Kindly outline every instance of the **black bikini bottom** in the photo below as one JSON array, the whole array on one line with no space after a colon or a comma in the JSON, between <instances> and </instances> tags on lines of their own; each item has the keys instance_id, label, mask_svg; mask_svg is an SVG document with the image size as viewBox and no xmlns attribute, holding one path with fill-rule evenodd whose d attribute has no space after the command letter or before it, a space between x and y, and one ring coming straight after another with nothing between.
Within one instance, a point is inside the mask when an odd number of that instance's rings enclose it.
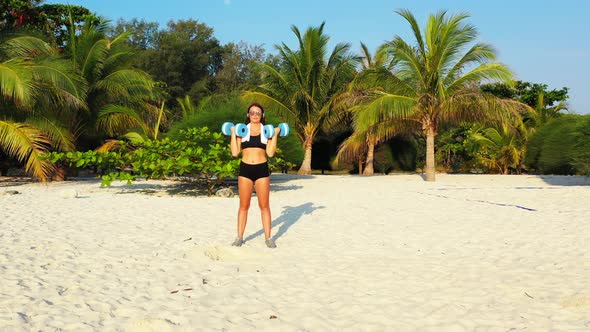
<instances>
[{"instance_id":1,"label":"black bikini bottom","mask_svg":"<svg viewBox=\"0 0 590 332\"><path fill-rule=\"evenodd\" d=\"M247 164L242 161L240 163L238 176L246 177L254 182L260 178L269 177L270 175L268 164L268 161L260 164Z\"/></svg>"}]
</instances>

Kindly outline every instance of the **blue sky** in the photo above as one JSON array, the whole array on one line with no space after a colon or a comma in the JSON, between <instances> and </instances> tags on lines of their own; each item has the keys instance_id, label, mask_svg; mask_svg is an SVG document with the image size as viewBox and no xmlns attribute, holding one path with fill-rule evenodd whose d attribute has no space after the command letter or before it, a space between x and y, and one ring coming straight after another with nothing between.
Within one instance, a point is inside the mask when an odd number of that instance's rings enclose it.
<instances>
[{"instance_id":1,"label":"blue sky","mask_svg":"<svg viewBox=\"0 0 590 332\"><path fill-rule=\"evenodd\" d=\"M331 47L339 42L350 42L354 51L359 51L361 40L373 52L380 44L398 34L409 42L412 37L408 23L393 11L404 7L412 11L422 27L428 15L439 10L447 10L451 13L465 12L470 15L469 22L477 27L480 33L478 41L490 43L497 49L500 61L508 65L520 80L547 84L550 89L568 87L570 98L569 102L571 111L581 114L590 114L590 39L587 34L590 30L590 1L582 0L499 0L491 1L469 0L371 0L356 1L336 0L304 0L288 1L266 0L53 0L45 3L65 3L81 5L111 20L139 18L151 22L159 22L162 29L168 21L192 18L213 28L215 37L223 44L242 41L252 45L264 45L267 51L274 52L274 45L282 43L295 47L296 38L290 29L295 24L300 30L326 22L324 30L331 38Z\"/></svg>"}]
</instances>

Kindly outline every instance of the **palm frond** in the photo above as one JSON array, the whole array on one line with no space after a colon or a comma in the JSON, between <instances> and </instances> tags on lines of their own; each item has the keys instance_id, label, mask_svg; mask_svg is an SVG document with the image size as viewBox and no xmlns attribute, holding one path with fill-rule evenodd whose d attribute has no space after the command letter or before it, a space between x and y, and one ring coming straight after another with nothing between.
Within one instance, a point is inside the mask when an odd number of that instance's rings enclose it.
<instances>
[{"instance_id":1,"label":"palm frond","mask_svg":"<svg viewBox=\"0 0 590 332\"><path fill-rule=\"evenodd\" d=\"M45 82L49 83L57 97L68 105L80 109L88 109L85 102L87 90L87 85L85 81L79 77L76 73L72 71L71 64L67 61L56 59L44 58L36 60L31 66L34 77L37 81Z\"/></svg>"},{"instance_id":2,"label":"palm frond","mask_svg":"<svg viewBox=\"0 0 590 332\"><path fill-rule=\"evenodd\" d=\"M9 155L24 163L26 172L43 181L45 181L54 168L48 161L41 160L39 157L47 152L50 145L51 141L43 132L25 123L20 123L0 120L0 147Z\"/></svg>"},{"instance_id":3,"label":"palm frond","mask_svg":"<svg viewBox=\"0 0 590 332\"><path fill-rule=\"evenodd\" d=\"M354 133L343 141L339 146L337 154L335 158L335 166L342 162L348 161L349 162L358 160L362 158L366 154L367 146L367 140L365 134L358 132L360 133Z\"/></svg>"},{"instance_id":4,"label":"palm frond","mask_svg":"<svg viewBox=\"0 0 590 332\"><path fill-rule=\"evenodd\" d=\"M109 74L96 82L95 89L106 92L111 98L117 99L120 98L141 97L146 98L152 95L153 89L153 82L147 73L133 69L123 69Z\"/></svg>"},{"instance_id":5,"label":"palm frond","mask_svg":"<svg viewBox=\"0 0 590 332\"><path fill-rule=\"evenodd\" d=\"M122 136L122 137L128 140L132 143L136 143L135 144L144 142L145 140L144 136L136 132L129 132L123 135Z\"/></svg>"},{"instance_id":6,"label":"palm frond","mask_svg":"<svg viewBox=\"0 0 590 332\"><path fill-rule=\"evenodd\" d=\"M101 39L93 41L90 36L85 36L84 42L91 45L78 45L78 63L83 77L91 84L98 81L103 75L104 61L108 54L108 45L106 39Z\"/></svg>"},{"instance_id":7,"label":"palm frond","mask_svg":"<svg viewBox=\"0 0 590 332\"><path fill-rule=\"evenodd\" d=\"M513 74L508 67L500 63L484 63L471 70L456 80L448 86L447 91L450 95L463 89L470 83L485 81L497 81L512 84L513 80Z\"/></svg>"},{"instance_id":8,"label":"palm frond","mask_svg":"<svg viewBox=\"0 0 590 332\"><path fill-rule=\"evenodd\" d=\"M406 19L410 25L415 38L418 45L421 53L424 54L426 53L426 50L420 29L418 24L414 16L409 10L405 9L401 9L396 11L399 15Z\"/></svg>"},{"instance_id":9,"label":"palm frond","mask_svg":"<svg viewBox=\"0 0 590 332\"><path fill-rule=\"evenodd\" d=\"M17 59L13 59L0 64L0 89L1 97L11 100L17 105L26 107L30 107L33 97L35 86L32 80L33 75L28 64Z\"/></svg>"},{"instance_id":10,"label":"palm frond","mask_svg":"<svg viewBox=\"0 0 590 332\"><path fill-rule=\"evenodd\" d=\"M102 145L97 148L96 149L97 152L101 153L105 153L118 150L121 146L122 145L122 141L114 139L110 139L105 141Z\"/></svg>"},{"instance_id":11,"label":"palm frond","mask_svg":"<svg viewBox=\"0 0 590 332\"><path fill-rule=\"evenodd\" d=\"M446 73L444 78L445 86L450 86L458 77L464 69L469 67L473 64L485 63L489 61L494 61L496 57L495 55L495 51L492 46L487 44L481 43L477 43L470 48Z\"/></svg>"},{"instance_id":12,"label":"palm frond","mask_svg":"<svg viewBox=\"0 0 590 332\"><path fill-rule=\"evenodd\" d=\"M428 78L425 76L426 72L424 68L424 64L420 61L420 55L400 37L396 36L392 41L387 43L387 49L393 58L397 59L396 66L396 76L400 78L403 81L414 81L418 88L425 89L428 85Z\"/></svg>"},{"instance_id":13,"label":"palm frond","mask_svg":"<svg viewBox=\"0 0 590 332\"><path fill-rule=\"evenodd\" d=\"M48 113L47 115L41 115L27 119L27 123L40 130L50 139L51 145L55 150L67 152L74 151L76 150L74 143L75 139L73 134L69 130L59 119L50 117Z\"/></svg>"},{"instance_id":14,"label":"palm frond","mask_svg":"<svg viewBox=\"0 0 590 332\"><path fill-rule=\"evenodd\" d=\"M141 128L145 135L149 135L150 131L142 117L134 110L120 105L110 105L99 111L97 124L99 128L103 129L109 135L116 136L133 128Z\"/></svg>"},{"instance_id":15,"label":"palm frond","mask_svg":"<svg viewBox=\"0 0 590 332\"><path fill-rule=\"evenodd\" d=\"M14 37L2 42L0 47L5 54L10 58L32 59L38 56L51 56L55 55L53 48L49 44L43 40L34 36L23 35Z\"/></svg>"},{"instance_id":16,"label":"palm frond","mask_svg":"<svg viewBox=\"0 0 590 332\"><path fill-rule=\"evenodd\" d=\"M372 101L365 105L355 118L355 130L366 131L372 125L390 120L406 120L411 121L413 116L416 112L415 106L416 104L415 99L410 97L384 93L379 93Z\"/></svg>"},{"instance_id":17,"label":"palm frond","mask_svg":"<svg viewBox=\"0 0 590 332\"><path fill-rule=\"evenodd\" d=\"M188 116L193 114L198 110L192 101L192 99L187 95L186 94L184 98L178 98L176 99L181 108L183 116L183 119L187 119Z\"/></svg>"},{"instance_id":18,"label":"palm frond","mask_svg":"<svg viewBox=\"0 0 590 332\"><path fill-rule=\"evenodd\" d=\"M287 121L293 123L297 122L297 117L294 113L291 108L284 104L280 101L266 94L254 91L245 91L241 96L241 100L245 103L259 102L265 106L265 110L273 112L282 117Z\"/></svg>"}]
</instances>

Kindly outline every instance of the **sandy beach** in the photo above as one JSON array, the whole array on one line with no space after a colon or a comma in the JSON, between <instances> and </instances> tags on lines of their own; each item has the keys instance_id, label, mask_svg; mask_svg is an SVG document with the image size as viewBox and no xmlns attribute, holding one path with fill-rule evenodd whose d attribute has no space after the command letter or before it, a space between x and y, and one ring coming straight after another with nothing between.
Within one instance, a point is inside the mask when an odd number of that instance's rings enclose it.
<instances>
[{"instance_id":1,"label":"sandy beach","mask_svg":"<svg viewBox=\"0 0 590 332\"><path fill-rule=\"evenodd\" d=\"M244 247L229 247L235 236L238 197L228 198L195 196L172 181L137 181L131 187L115 181L112 187L102 188L97 180L76 181L46 184L0 182L0 331L503 331L590 331L590 178L560 176L438 175L436 183L425 182L420 175L356 176L301 176L272 174L271 205L274 238L278 249L265 248L256 197L252 200Z\"/></svg>"}]
</instances>

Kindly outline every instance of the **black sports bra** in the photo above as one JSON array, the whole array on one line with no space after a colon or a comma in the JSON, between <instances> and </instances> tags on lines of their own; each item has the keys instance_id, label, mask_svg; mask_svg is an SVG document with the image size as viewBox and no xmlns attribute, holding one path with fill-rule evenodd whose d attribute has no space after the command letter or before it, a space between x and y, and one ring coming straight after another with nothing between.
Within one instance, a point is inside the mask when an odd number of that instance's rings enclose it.
<instances>
[{"instance_id":1,"label":"black sports bra","mask_svg":"<svg viewBox=\"0 0 590 332\"><path fill-rule=\"evenodd\" d=\"M250 136L249 140L245 142L241 141L241 149L250 148L257 148L266 149L266 144L262 143L261 140L260 135L255 135L257 136Z\"/></svg>"}]
</instances>

